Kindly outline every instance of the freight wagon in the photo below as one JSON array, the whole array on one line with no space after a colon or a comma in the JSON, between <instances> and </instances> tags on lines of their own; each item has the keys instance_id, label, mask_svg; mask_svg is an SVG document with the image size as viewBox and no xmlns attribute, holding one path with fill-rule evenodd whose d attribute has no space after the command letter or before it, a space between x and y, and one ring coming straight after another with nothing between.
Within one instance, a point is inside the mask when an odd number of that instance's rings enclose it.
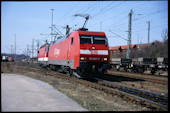
<instances>
[{"instance_id":1,"label":"freight wagon","mask_svg":"<svg viewBox=\"0 0 170 113\"><path fill-rule=\"evenodd\" d=\"M128 59L124 58L111 58L110 64L111 62L112 67L118 70L120 70L122 67L122 70L127 71L139 72L143 73L146 70L150 70L153 75L156 71L160 70L167 71L168 69L168 58L159 57L157 58L145 58L141 57L139 58Z\"/></svg>"}]
</instances>

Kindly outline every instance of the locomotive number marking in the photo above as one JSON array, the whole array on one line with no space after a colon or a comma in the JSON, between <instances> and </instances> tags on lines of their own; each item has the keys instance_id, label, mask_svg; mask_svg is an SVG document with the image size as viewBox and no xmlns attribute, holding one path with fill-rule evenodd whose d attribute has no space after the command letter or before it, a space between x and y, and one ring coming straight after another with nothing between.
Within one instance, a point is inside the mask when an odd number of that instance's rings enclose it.
<instances>
[{"instance_id":1,"label":"locomotive number marking","mask_svg":"<svg viewBox=\"0 0 170 113\"><path fill-rule=\"evenodd\" d=\"M89 57L89 60L100 60L100 58L98 57Z\"/></svg>"}]
</instances>

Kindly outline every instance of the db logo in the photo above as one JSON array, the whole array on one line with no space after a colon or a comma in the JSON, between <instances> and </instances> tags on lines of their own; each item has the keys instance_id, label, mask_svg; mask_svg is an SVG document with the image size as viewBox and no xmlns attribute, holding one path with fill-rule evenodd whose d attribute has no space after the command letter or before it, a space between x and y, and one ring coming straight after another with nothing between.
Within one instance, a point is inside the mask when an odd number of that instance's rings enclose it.
<instances>
[{"instance_id":1,"label":"db logo","mask_svg":"<svg viewBox=\"0 0 170 113\"><path fill-rule=\"evenodd\" d=\"M98 51L97 50L93 50L92 49L91 54L98 54Z\"/></svg>"},{"instance_id":2,"label":"db logo","mask_svg":"<svg viewBox=\"0 0 170 113\"><path fill-rule=\"evenodd\" d=\"M58 56L60 53L60 49L55 48L54 51L54 56Z\"/></svg>"}]
</instances>

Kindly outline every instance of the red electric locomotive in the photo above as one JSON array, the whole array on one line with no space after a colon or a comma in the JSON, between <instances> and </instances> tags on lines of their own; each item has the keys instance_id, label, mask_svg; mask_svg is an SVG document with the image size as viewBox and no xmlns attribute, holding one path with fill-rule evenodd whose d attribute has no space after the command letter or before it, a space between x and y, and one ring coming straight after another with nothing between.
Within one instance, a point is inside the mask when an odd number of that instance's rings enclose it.
<instances>
[{"instance_id":1,"label":"red electric locomotive","mask_svg":"<svg viewBox=\"0 0 170 113\"><path fill-rule=\"evenodd\" d=\"M75 75L78 77L84 78L91 76L91 75L87 73L95 72L99 72L103 73L104 71L110 67L109 64L109 57L108 44L106 36L104 32L92 32L86 31L78 30L73 32L69 35L65 37L60 38L49 45L49 44L42 46L38 52L39 54L38 60L41 65L47 66L54 70L57 70L71 75Z\"/></svg>"},{"instance_id":2,"label":"red electric locomotive","mask_svg":"<svg viewBox=\"0 0 170 113\"><path fill-rule=\"evenodd\" d=\"M38 62L40 66L45 67L48 65L48 55L49 49L49 45L46 41L46 44L42 45L39 50L38 53Z\"/></svg>"}]
</instances>

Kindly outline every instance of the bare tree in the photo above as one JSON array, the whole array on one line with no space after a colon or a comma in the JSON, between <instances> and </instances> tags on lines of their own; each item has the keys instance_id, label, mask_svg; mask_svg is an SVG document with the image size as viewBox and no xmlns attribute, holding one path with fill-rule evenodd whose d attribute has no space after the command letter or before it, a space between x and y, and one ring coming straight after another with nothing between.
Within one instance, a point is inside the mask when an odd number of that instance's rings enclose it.
<instances>
[{"instance_id":1,"label":"bare tree","mask_svg":"<svg viewBox=\"0 0 170 113\"><path fill-rule=\"evenodd\" d=\"M164 44L162 51L162 55L163 53L165 58L166 56L168 59L168 29L164 29L162 32L161 36L162 36L164 43Z\"/></svg>"},{"instance_id":2,"label":"bare tree","mask_svg":"<svg viewBox=\"0 0 170 113\"><path fill-rule=\"evenodd\" d=\"M162 37L164 42L168 40L168 29L164 29L161 34Z\"/></svg>"}]
</instances>

